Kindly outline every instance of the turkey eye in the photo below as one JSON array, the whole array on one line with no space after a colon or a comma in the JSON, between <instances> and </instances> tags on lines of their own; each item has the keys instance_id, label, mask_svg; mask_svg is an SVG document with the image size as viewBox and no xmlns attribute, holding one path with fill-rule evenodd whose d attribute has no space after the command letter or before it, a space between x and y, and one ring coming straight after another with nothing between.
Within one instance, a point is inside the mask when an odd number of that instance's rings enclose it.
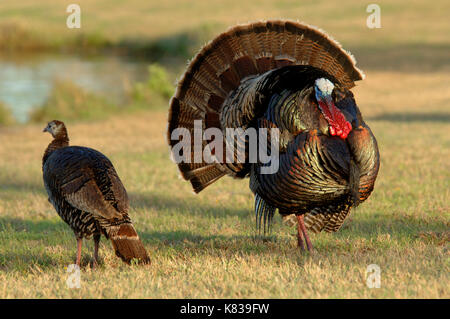
<instances>
[{"instance_id":1,"label":"turkey eye","mask_svg":"<svg viewBox=\"0 0 450 319\"><path fill-rule=\"evenodd\" d=\"M333 89L332 96L334 101L336 102L341 100L345 98L345 94L344 96L343 92L340 91L336 89L334 91Z\"/></svg>"}]
</instances>

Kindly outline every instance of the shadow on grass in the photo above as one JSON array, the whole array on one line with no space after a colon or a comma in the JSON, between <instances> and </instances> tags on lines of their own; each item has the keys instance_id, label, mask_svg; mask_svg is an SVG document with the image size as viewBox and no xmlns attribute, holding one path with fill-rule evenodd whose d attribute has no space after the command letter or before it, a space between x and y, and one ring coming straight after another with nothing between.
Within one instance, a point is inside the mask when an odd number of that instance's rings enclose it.
<instances>
[{"instance_id":1,"label":"shadow on grass","mask_svg":"<svg viewBox=\"0 0 450 319\"><path fill-rule=\"evenodd\" d=\"M307 257L312 256L308 253L302 252L295 246L296 240L291 240L274 235L268 236L242 235L199 235L194 232L184 231L152 231L148 232L141 232L140 236L145 245L148 249L150 256L158 254L170 258L179 258L185 260L197 256L220 258L230 261L234 261L236 257L249 256L265 259L282 259L284 262L289 261L294 263L303 264Z\"/></svg>"},{"instance_id":2,"label":"shadow on grass","mask_svg":"<svg viewBox=\"0 0 450 319\"><path fill-rule=\"evenodd\" d=\"M29 220L7 217L0 217L0 232L6 233L6 237L10 236L10 241L23 244L19 246L14 243L11 244L12 249L7 249L0 252L0 270L7 271L15 271L38 272L42 269L46 269L56 266L65 267L69 264L75 263L76 257L76 239L71 229L61 220L57 219ZM83 245L81 267L91 267L93 263L93 243L92 238L88 240L84 240ZM64 249L62 254L53 254L46 251L46 248L50 248L63 245L67 247L67 237L71 238L70 239L69 249ZM107 244L105 249L111 249L108 244L105 238L102 238L102 242ZM100 257L100 266L104 263Z\"/></svg>"},{"instance_id":3,"label":"shadow on grass","mask_svg":"<svg viewBox=\"0 0 450 319\"><path fill-rule=\"evenodd\" d=\"M391 240L404 243L418 240L431 245L441 245L449 240L450 232L448 231L449 223L439 218L423 218L412 216L402 216L390 217L383 214L379 214L370 219L353 218L347 221L339 231L330 235L337 241L345 243L360 239L375 240L374 245L380 240L388 244ZM155 242L159 246L169 245L182 249L206 248L212 245L216 249L220 249L229 251L262 252L270 251L279 249L281 245L295 246L296 227L292 227L287 231L288 226L283 226L283 233L289 232L293 238L287 241L285 237L278 236L276 229L271 235L265 236L252 235L234 235L230 236L220 235L199 235L194 232L184 231L150 232L142 232L141 236L145 242ZM321 249L329 251L336 247L334 241L321 242ZM317 240L326 234L320 233L312 236Z\"/></svg>"},{"instance_id":4,"label":"shadow on grass","mask_svg":"<svg viewBox=\"0 0 450 319\"><path fill-rule=\"evenodd\" d=\"M74 239L73 249L67 251L62 255L52 254L47 252L39 251L30 253L24 252L12 252L0 253L0 271L9 272L17 271L27 273L39 273L45 270L57 268L66 269L67 266L71 264L75 264L76 258L76 243ZM86 267L92 267L94 262L93 252L83 248L80 265L82 269ZM100 257L99 266L103 266L104 262L102 257Z\"/></svg>"},{"instance_id":5,"label":"shadow on grass","mask_svg":"<svg viewBox=\"0 0 450 319\"><path fill-rule=\"evenodd\" d=\"M358 237L368 239L376 238L381 235L382 236L389 235L390 238L411 240L416 238L423 237L422 234L434 234L438 237L443 236L448 232L449 223L442 218L435 217L423 218L410 215L397 215L393 217L382 214L374 214L370 220L363 218L358 218L350 217L350 220L347 220L339 231L332 235L340 239L352 237Z\"/></svg>"},{"instance_id":6,"label":"shadow on grass","mask_svg":"<svg viewBox=\"0 0 450 319\"><path fill-rule=\"evenodd\" d=\"M41 184L37 184L27 181L22 181L14 179L0 179L0 193L7 192L18 192L23 193L21 192L36 193L45 193L45 189L43 183Z\"/></svg>"},{"instance_id":7,"label":"shadow on grass","mask_svg":"<svg viewBox=\"0 0 450 319\"><path fill-rule=\"evenodd\" d=\"M291 238L278 236L276 231L266 237L244 234L246 230L243 226L242 231L243 235L200 234L195 231L174 230L164 231L139 231L139 235L152 254L177 254L231 256L246 254L287 257L300 264L303 259L295 246L295 237ZM379 214L357 217L356 212L345 223L341 230L331 235L337 240L319 241L321 234L314 235L313 240L320 242L317 249L321 255L351 250L352 240L365 239L370 241L369 248L376 249L379 240L384 245L390 245L391 241L410 243L417 240L429 245L441 245L449 240L448 224L443 217L417 216L402 214L393 215ZM11 242L11 248L4 247L0 253L0 271L27 271L36 266L43 269L74 261L76 244L73 237L73 250L64 249L64 253L49 253L46 248L63 244L67 247L67 238L72 235L70 228L58 218L32 220L9 217L0 217L0 231L5 242ZM231 209L209 205L196 206L194 202L180 202L171 198L152 195L147 196L132 194L131 197L137 206L162 210L167 208L181 211L196 216L213 211L213 216L222 217L232 214L243 220L249 218L248 211ZM83 248L83 267L91 262L92 252ZM295 233L295 226L287 231L284 226L283 232ZM102 242L110 249L103 237ZM175 250L167 250L168 246Z\"/></svg>"},{"instance_id":8,"label":"shadow on grass","mask_svg":"<svg viewBox=\"0 0 450 319\"><path fill-rule=\"evenodd\" d=\"M226 202L220 202L216 204L210 204L198 203L196 198L192 197L187 199L180 199L176 197L171 197L166 195L146 193L147 194L135 193L129 193L130 201L131 206L137 209L154 210L174 210L180 212L184 215L197 216L201 215L205 216L205 215L217 217L227 217L232 216L247 217L251 212L247 209L244 208L240 209L235 209L226 207Z\"/></svg>"},{"instance_id":9,"label":"shadow on grass","mask_svg":"<svg viewBox=\"0 0 450 319\"><path fill-rule=\"evenodd\" d=\"M389 217L383 214L372 215L370 220L352 217L346 221L340 230L332 235L337 238L360 237L368 239L373 238L379 235L388 234L395 237L414 237L421 233L434 233L438 234L447 231L450 224L441 219L437 218L422 219L418 217L408 215L392 217ZM28 240L45 239L45 237L57 234L61 236L68 233L72 234L71 230L63 221L58 218L52 219L30 220L8 217L0 217L0 231L6 232L10 231L17 232L12 236L23 236L23 239ZM256 229L254 235L234 235L230 236L220 235L202 235L186 231L173 230L165 232L150 232L140 231L139 234L146 241L161 242L171 244L181 244L186 241L191 244L208 242L212 240L216 240L220 241L224 240L239 241L244 239L254 243L267 242L277 242L278 240L276 229L270 235L264 236L260 236L256 234ZM249 218L246 212L245 214L236 214L243 220ZM226 216L226 211L221 213ZM281 226L285 229L289 226ZM295 227L291 227L293 233ZM243 226L242 232L246 231Z\"/></svg>"},{"instance_id":10,"label":"shadow on grass","mask_svg":"<svg viewBox=\"0 0 450 319\"><path fill-rule=\"evenodd\" d=\"M420 113L386 113L371 117L367 118L368 121L383 121L404 123L415 122L427 122L446 123L450 123L450 113L428 113L422 112Z\"/></svg>"},{"instance_id":11,"label":"shadow on grass","mask_svg":"<svg viewBox=\"0 0 450 319\"><path fill-rule=\"evenodd\" d=\"M174 230L166 232L160 231L140 232L140 237L146 242L154 242L160 245L183 246L210 246L211 242L215 242L214 246L229 243L234 243L238 242L247 243L251 245L258 245L266 243L275 243L281 240L274 234L265 236L253 235L233 235L229 236L223 235L202 235L187 231ZM224 249L228 249L227 247L223 247Z\"/></svg>"},{"instance_id":12,"label":"shadow on grass","mask_svg":"<svg viewBox=\"0 0 450 319\"><path fill-rule=\"evenodd\" d=\"M17 271L22 272L38 272L42 269L47 269L54 266L61 265L62 268L61 259L54 255L40 251L38 252L14 252L8 251L0 254L0 271L9 272L13 272Z\"/></svg>"},{"instance_id":13,"label":"shadow on grass","mask_svg":"<svg viewBox=\"0 0 450 319\"><path fill-rule=\"evenodd\" d=\"M327 236L323 233L314 234L312 240L320 243L319 253L327 253L342 249L346 252L353 241L364 239L369 241L368 245L373 249L382 241L388 246L393 241L400 243L411 243L417 240L421 241L428 245L442 245L450 239L449 224L438 218L424 219L412 216L400 216L393 218L386 218L386 215L374 215L373 220L357 219L348 220L338 232L331 234L333 240L320 241L320 236ZM203 251L212 248L229 253L258 253L269 254L288 251L293 252L297 251L296 244L296 227L291 227L288 231L284 225L283 233L290 233L293 238L277 236L277 230L266 236L252 235L201 235L197 233L188 231L144 231L139 233L144 242L154 244L162 249L168 246L172 247L179 251L187 250L193 253L199 253L198 249Z\"/></svg>"},{"instance_id":14,"label":"shadow on grass","mask_svg":"<svg viewBox=\"0 0 450 319\"><path fill-rule=\"evenodd\" d=\"M36 265L40 268L47 268L61 263L63 256L54 254L45 251L46 247L50 247L62 244L66 231L70 231L64 223L56 219L29 220L10 217L0 217L0 232L8 245L0 250L0 269L6 271L23 271L33 269ZM76 242L74 237L73 241L74 249L73 254L75 257Z\"/></svg>"},{"instance_id":15,"label":"shadow on grass","mask_svg":"<svg viewBox=\"0 0 450 319\"><path fill-rule=\"evenodd\" d=\"M21 233L26 236L41 235L45 235L59 232L63 232L67 226L63 221L58 218L52 219L28 220L18 218L8 217L0 217L0 231L6 231L11 230L17 233Z\"/></svg>"}]
</instances>

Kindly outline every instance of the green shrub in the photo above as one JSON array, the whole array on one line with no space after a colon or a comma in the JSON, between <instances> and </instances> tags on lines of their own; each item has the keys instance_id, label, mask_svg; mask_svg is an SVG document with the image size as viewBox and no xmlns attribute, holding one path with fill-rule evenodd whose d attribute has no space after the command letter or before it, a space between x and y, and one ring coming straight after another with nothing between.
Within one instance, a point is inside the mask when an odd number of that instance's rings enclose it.
<instances>
[{"instance_id":1,"label":"green shrub","mask_svg":"<svg viewBox=\"0 0 450 319\"><path fill-rule=\"evenodd\" d=\"M157 64L151 64L148 69L148 80L145 82L139 82L135 84L132 90L132 95L133 101L140 104L145 103L145 104L153 106L162 104L166 105L168 101L173 94L175 89L171 81L168 73L165 68Z\"/></svg>"},{"instance_id":2,"label":"green shrub","mask_svg":"<svg viewBox=\"0 0 450 319\"><path fill-rule=\"evenodd\" d=\"M0 102L0 125L7 125L14 124L15 122L15 120L10 109L4 104Z\"/></svg>"},{"instance_id":3,"label":"green shrub","mask_svg":"<svg viewBox=\"0 0 450 319\"><path fill-rule=\"evenodd\" d=\"M56 81L53 89L48 99L43 105L32 110L29 117L29 122L44 122L55 119L59 119L64 121L75 120L93 120L105 118L109 115L124 111L129 112L150 107L167 107L169 98L173 95L174 87L170 81L170 77L166 70L161 66L156 64L151 64L148 69L148 80L144 82L139 82L134 85L131 90L130 98L126 106L120 107L104 98L93 93L89 92L69 81Z\"/></svg>"},{"instance_id":4,"label":"green shrub","mask_svg":"<svg viewBox=\"0 0 450 319\"><path fill-rule=\"evenodd\" d=\"M30 122L43 122L55 119L68 120L83 120L100 119L112 113L119 111L119 107L111 103L104 98L88 92L71 82L67 81L56 81L53 89L46 103L32 111L30 115Z\"/></svg>"}]
</instances>

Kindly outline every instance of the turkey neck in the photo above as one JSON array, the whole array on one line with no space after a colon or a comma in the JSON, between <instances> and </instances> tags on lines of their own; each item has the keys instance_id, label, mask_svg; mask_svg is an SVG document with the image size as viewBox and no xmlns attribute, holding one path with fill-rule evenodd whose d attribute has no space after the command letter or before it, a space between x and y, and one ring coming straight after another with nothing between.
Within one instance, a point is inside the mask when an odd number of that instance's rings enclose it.
<instances>
[{"instance_id":1,"label":"turkey neck","mask_svg":"<svg viewBox=\"0 0 450 319\"><path fill-rule=\"evenodd\" d=\"M51 143L50 143L45 151L43 158L43 165L52 152L58 149L69 146L69 139L67 135L67 132L61 132L61 133L57 135Z\"/></svg>"}]
</instances>

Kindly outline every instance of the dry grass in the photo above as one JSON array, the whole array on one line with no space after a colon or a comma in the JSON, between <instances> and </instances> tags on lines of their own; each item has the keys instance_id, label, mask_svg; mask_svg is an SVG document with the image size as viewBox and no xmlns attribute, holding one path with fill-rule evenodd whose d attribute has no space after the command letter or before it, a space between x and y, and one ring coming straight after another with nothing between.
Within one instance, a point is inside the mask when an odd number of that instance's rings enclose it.
<instances>
[{"instance_id":1,"label":"dry grass","mask_svg":"<svg viewBox=\"0 0 450 319\"><path fill-rule=\"evenodd\" d=\"M165 136L167 114L163 111L146 111L89 123L67 122L72 144L97 148L111 159L130 195L132 219L154 262L150 267L128 267L115 257L109 243L102 241L101 249L102 265L94 271L89 266L93 244L88 242L83 251L81 289L67 289L65 267L74 262L76 243L73 235L48 202L42 181L41 156L51 137L40 133L46 123L0 128L0 298L212 298L449 298L450 148L450 98L449 23L445 13L450 10L448 0L432 4L422 1L378 1L382 9L382 29L371 30L366 27L366 3L344 0L332 4L326 1L249 1L181 0L171 1L79 0L82 10L82 30L69 30L65 26L67 4L58 0L0 1L0 46L21 47L10 35L5 42L4 26L17 30L35 47L45 42L55 46L86 41L92 46L134 40L143 42L157 40L176 51L190 37L185 34L205 30L214 34L238 22L281 17L302 20L325 29L355 54L368 77L354 89L358 104L377 138L381 154L381 168L373 196L356 210L338 233L311 235L316 251L312 254L300 254L296 247L295 230L282 224L278 215L275 219L274 235L265 242L254 239L253 199L246 180L240 181L224 178L197 196L193 195L188 183L178 179L177 167L170 161ZM377 263L381 269L381 289L370 289L365 286L366 266ZM27 30L40 30L39 42L27 35Z\"/></svg>"},{"instance_id":2,"label":"dry grass","mask_svg":"<svg viewBox=\"0 0 450 319\"><path fill-rule=\"evenodd\" d=\"M234 24L257 20L282 18L304 21L310 24L319 26L337 39L349 50L356 52L361 67L377 69L434 71L443 68L450 69L449 46L450 23L444 12L450 11L450 2L442 0L436 1L431 5L423 0L377 1L381 8L382 29L369 29L366 25L368 3L352 0L343 0L338 2L285 0L281 1L263 0L240 1L200 0L143 1L139 0L77 0L81 8L81 29L68 29L65 24L67 17L66 8L68 3L57 0L0 1L0 50L17 49L24 50L69 47L69 51L79 48L99 48L117 45L126 50L137 50L154 57L176 56L186 58L203 42Z\"/></svg>"},{"instance_id":3,"label":"dry grass","mask_svg":"<svg viewBox=\"0 0 450 319\"><path fill-rule=\"evenodd\" d=\"M80 30L71 30L66 28L65 23L67 17L66 8L68 3L55 0L43 0L38 2L31 0L23 0L19 2L0 2L0 17L4 22L17 21L25 28L29 26L37 27L39 31L54 37L69 38L79 33L103 35L112 41L128 38L150 38L169 37L175 34L208 26L216 31L233 24L256 20L281 17L298 20L302 20L327 30L335 30L336 37L345 43L355 43L363 38L365 43L377 44L377 40L384 39L391 43L447 43L450 26L444 13L449 10L448 1L436 1L433 6L426 2L418 0L411 1L403 0L394 2L385 0L377 1L382 10L382 30L368 30L365 24L368 15L366 11L367 3L351 0L345 0L334 3L327 1L307 1L285 0L281 1L261 0L242 1L236 0L221 1L217 0L199 0L194 2L189 0L155 1L129 0L77 0L82 10L82 25Z\"/></svg>"},{"instance_id":4,"label":"dry grass","mask_svg":"<svg viewBox=\"0 0 450 319\"><path fill-rule=\"evenodd\" d=\"M254 239L254 224L251 193L248 189L248 182L225 178L195 197L186 181L179 180L176 166L170 162L165 141L166 112L147 112L112 118L104 122L68 124L72 144L94 147L110 157L130 194L132 210L131 215L154 264L149 267L128 267L115 257L109 244L103 239L101 247L102 266L92 271L89 266L93 245L89 241L83 252L81 289L67 289L66 284L67 274L64 268L75 259L75 240L70 230L60 219L47 201L41 175L41 155L51 137L40 132L45 123L0 129L0 297L61 298L135 298L208 298L212 297L235 298L449 298L449 199L450 113L442 107L449 101L447 84L450 80L449 73L422 74L388 73L372 71L355 91L358 103L378 139L382 158L381 170L373 196L355 211L340 231L334 234L320 234L311 236L317 250L312 254L300 254L295 245L294 229L283 225L277 215L273 235L267 243ZM381 289L368 289L365 284L366 266L374 263L381 267Z\"/></svg>"},{"instance_id":5,"label":"dry grass","mask_svg":"<svg viewBox=\"0 0 450 319\"><path fill-rule=\"evenodd\" d=\"M15 120L11 110L8 106L4 104L0 101L0 125L9 125L14 124Z\"/></svg>"}]
</instances>

